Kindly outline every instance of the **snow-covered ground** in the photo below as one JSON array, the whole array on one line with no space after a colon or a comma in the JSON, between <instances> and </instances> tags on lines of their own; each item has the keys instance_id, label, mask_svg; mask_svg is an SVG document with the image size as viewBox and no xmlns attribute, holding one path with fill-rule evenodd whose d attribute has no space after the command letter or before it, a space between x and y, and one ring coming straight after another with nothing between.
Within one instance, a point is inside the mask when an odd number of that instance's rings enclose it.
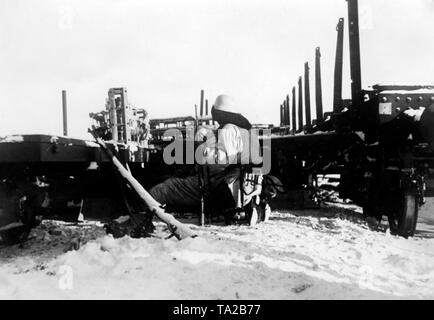
<instances>
[{"instance_id":1,"label":"snow-covered ground","mask_svg":"<svg viewBox=\"0 0 434 320\"><path fill-rule=\"evenodd\" d=\"M52 298L69 299L73 298L88 299L285 299L434 299L434 216L431 205L422 213L420 231L415 238L407 240L393 236L387 232L372 232L354 215L346 219L341 210L327 208L302 211L274 212L270 222L259 224L253 228L246 226L215 226L200 228L189 221L200 237L179 241L173 238L166 240L160 238L134 239L129 238L115 239L105 234L101 224L92 222L83 223L80 227L59 222L47 221L32 233L33 238L22 248L12 247L0 249L0 299L47 299ZM158 234L167 235L164 224L157 223ZM79 250L71 250L78 242L80 238L82 244Z\"/></svg>"}]
</instances>

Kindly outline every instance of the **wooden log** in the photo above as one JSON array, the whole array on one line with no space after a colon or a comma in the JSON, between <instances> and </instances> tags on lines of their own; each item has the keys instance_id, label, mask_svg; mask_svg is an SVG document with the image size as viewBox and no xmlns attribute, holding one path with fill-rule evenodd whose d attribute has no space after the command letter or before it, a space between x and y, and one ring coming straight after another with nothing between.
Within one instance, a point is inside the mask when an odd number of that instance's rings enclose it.
<instances>
[{"instance_id":1,"label":"wooden log","mask_svg":"<svg viewBox=\"0 0 434 320\"><path fill-rule=\"evenodd\" d=\"M143 187L121 163L115 156L107 147L102 139L98 137L95 137L97 142L101 147L106 152L108 157L110 158L122 177L125 178L141 199L145 202L148 207L155 215L158 218L165 223L166 223L169 229L174 235L178 240L180 240L191 237L196 237L197 235L185 225L176 220L173 216L165 212L161 204L154 199Z\"/></svg>"}]
</instances>

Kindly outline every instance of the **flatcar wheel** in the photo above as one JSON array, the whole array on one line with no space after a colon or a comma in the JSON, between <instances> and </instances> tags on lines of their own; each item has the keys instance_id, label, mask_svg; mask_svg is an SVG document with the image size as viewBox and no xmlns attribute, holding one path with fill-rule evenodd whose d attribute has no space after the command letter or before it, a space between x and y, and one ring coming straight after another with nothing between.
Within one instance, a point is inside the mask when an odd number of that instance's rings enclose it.
<instances>
[{"instance_id":1,"label":"flatcar wheel","mask_svg":"<svg viewBox=\"0 0 434 320\"><path fill-rule=\"evenodd\" d=\"M392 214L389 214L389 224L391 233L406 238L414 236L415 231L418 217L418 213L419 207L416 195L407 193L404 193L401 197L401 201L400 206L396 212Z\"/></svg>"}]
</instances>

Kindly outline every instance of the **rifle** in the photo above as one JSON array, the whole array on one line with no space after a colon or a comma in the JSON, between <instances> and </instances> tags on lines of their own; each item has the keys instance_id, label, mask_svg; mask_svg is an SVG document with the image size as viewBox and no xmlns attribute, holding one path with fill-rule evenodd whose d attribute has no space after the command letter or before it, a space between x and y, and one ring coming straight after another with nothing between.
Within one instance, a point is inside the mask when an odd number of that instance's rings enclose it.
<instances>
[{"instance_id":1,"label":"rifle","mask_svg":"<svg viewBox=\"0 0 434 320\"><path fill-rule=\"evenodd\" d=\"M116 157L101 138L96 135L93 131L89 130L89 131L94 137L99 146L103 149L106 154L120 174L129 184L136 193L144 202L153 214L167 225L171 233L179 240L191 237L195 237L198 236L194 233L185 225L176 220L173 216L165 212L165 211L161 204L153 198L133 176L122 164Z\"/></svg>"}]
</instances>

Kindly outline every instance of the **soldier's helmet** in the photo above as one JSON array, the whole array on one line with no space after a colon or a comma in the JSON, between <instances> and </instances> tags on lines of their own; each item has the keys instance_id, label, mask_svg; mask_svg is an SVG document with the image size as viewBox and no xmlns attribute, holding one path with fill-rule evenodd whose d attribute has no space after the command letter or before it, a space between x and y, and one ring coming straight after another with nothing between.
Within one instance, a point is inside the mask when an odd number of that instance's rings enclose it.
<instances>
[{"instance_id":1,"label":"soldier's helmet","mask_svg":"<svg viewBox=\"0 0 434 320\"><path fill-rule=\"evenodd\" d=\"M226 94L222 94L217 97L212 109L211 112L213 119L219 123L222 127L226 124L233 124L237 126L248 130L252 127L250 123L242 114L235 100L232 96Z\"/></svg>"},{"instance_id":2,"label":"soldier's helmet","mask_svg":"<svg viewBox=\"0 0 434 320\"><path fill-rule=\"evenodd\" d=\"M235 99L231 96L230 95L222 94L217 97L215 102L213 106L214 110L222 111L226 112L235 113L240 113L237 108L236 105Z\"/></svg>"}]
</instances>

